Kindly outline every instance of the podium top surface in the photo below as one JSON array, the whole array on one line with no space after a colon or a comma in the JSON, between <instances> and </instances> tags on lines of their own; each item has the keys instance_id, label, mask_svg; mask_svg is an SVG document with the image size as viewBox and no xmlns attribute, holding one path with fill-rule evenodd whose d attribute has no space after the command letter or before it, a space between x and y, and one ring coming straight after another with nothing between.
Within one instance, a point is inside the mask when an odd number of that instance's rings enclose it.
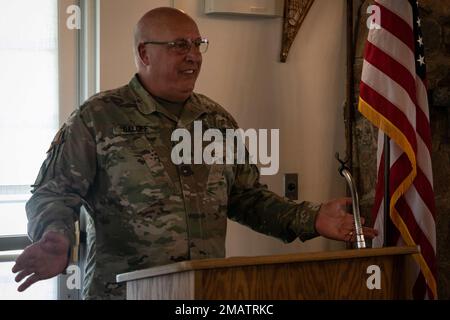
<instances>
[{"instance_id":1,"label":"podium top surface","mask_svg":"<svg viewBox=\"0 0 450 320\"><path fill-rule=\"evenodd\" d=\"M155 277L173 273L197 270L236 267L258 265L291 263L333 260L350 259L369 257L418 254L419 250L418 247L392 247L372 249L360 249L336 251L331 251L308 253L303 253L293 254L246 257L234 257L214 259L191 260L150 268L117 275L116 278L117 282L127 282L151 277Z\"/></svg>"}]
</instances>

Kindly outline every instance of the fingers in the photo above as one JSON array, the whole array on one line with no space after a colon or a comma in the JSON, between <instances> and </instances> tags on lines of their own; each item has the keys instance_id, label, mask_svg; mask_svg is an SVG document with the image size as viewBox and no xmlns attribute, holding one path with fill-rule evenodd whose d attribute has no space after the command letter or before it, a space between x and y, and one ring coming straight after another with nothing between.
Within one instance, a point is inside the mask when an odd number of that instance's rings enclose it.
<instances>
[{"instance_id":1,"label":"fingers","mask_svg":"<svg viewBox=\"0 0 450 320\"><path fill-rule=\"evenodd\" d=\"M24 278L36 272L35 267L35 261L36 257L34 247L28 246L23 252L16 260L15 264L12 269L12 272L15 273L19 272L15 278L15 281L18 282L22 281ZM18 291L21 292L25 290L34 283L39 280L39 277L35 274L26 280L23 284L19 286Z\"/></svg>"},{"instance_id":2,"label":"fingers","mask_svg":"<svg viewBox=\"0 0 450 320\"><path fill-rule=\"evenodd\" d=\"M344 213L346 214L343 226L345 228L350 229L354 228L355 224L354 218L353 214L348 213ZM360 217L361 225L364 225L366 221L367 220L363 217Z\"/></svg>"},{"instance_id":3,"label":"fingers","mask_svg":"<svg viewBox=\"0 0 450 320\"><path fill-rule=\"evenodd\" d=\"M352 231L348 232L344 237L344 241L349 242L353 242L354 240L354 232Z\"/></svg>"},{"instance_id":4,"label":"fingers","mask_svg":"<svg viewBox=\"0 0 450 320\"><path fill-rule=\"evenodd\" d=\"M38 275L34 274L33 275L28 278L27 278L25 282L19 286L18 290L19 292L23 292L25 290L30 286L41 279L40 278Z\"/></svg>"},{"instance_id":5,"label":"fingers","mask_svg":"<svg viewBox=\"0 0 450 320\"><path fill-rule=\"evenodd\" d=\"M372 228L367 227L363 227L363 234L365 238L373 239L374 238L378 235L378 231ZM344 241L349 242L355 242L356 240L356 232L353 230L355 229L350 229L344 236Z\"/></svg>"},{"instance_id":6,"label":"fingers","mask_svg":"<svg viewBox=\"0 0 450 320\"><path fill-rule=\"evenodd\" d=\"M22 281L26 277L34 273L35 271L34 264L34 260L33 256L25 252L17 258L16 263L12 269L12 272L15 273L19 272L15 278L15 281L18 282ZM38 276L35 274L30 277L20 286L19 285L18 291L21 292L27 289L30 285L39 280Z\"/></svg>"},{"instance_id":7,"label":"fingers","mask_svg":"<svg viewBox=\"0 0 450 320\"><path fill-rule=\"evenodd\" d=\"M15 264L12 269L12 272L15 273L20 271L28 267L29 264L33 262L34 258L34 255L29 250L25 249L25 251L16 259Z\"/></svg>"},{"instance_id":8,"label":"fingers","mask_svg":"<svg viewBox=\"0 0 450 320\"><path fill-rule=\"evenodd\" d=\"M25 277L33 273L34 271L30 268L28 268L23 270L15 277L15 281L18 282L22 281Z\"/></svg>"},{"instance_id":9,"label":"fingers","mask_svg":"<svg viewBox=\"0 0 450 320\"><path fill-rule=\"evenodd\" d=\"M378 234L378 231L372 228L367 227L363 227L363 233L365 237L367 237L371 239L375 238Z\"/></svg>"},{"instance_id":10,"label":"fingers","mask_svg":"<svg viewBox=\"0 0 450 320\"><path fill-rule=\"evenodd\" d=\"M12 269L10 270L14 273L15 273L23 269L22 265L17 263L17 260L16 262Z\"/></svg>"},{"instance_id":11,"label":"fingers","mask_svg":"<svg viewBox=\"0 0 450 320\"><path fill-rule=\"evenodd\" d=\"M21 292L25 290L34 283L41 280L50 278L62 272L67 260L67 255L65 245L64 243L66 239L62 236L53 237L53 235L47 235L44 240L27 247L24 251L16 260L16 262L12 269L12 273L18 273L15 278L15 282L20 282L26 278L26 280L19 286L18 291ZM61 248L54 248L55 244L53 240L59 241L56 245L62 244ZM45 245L49 246L51 250L46 250Z\"/></svg>"},{"instance_id":12,"label":"fingers","mask_svg":"<svg viewBox=\"0 0 450 320\"><path fill-rule=\"evenodd\" d=\"M346 198L342 198L335 200L339 205L344 206L351 205L352 203L352 198L350 197L344 197Z\"/></svg>"}]
</instances>

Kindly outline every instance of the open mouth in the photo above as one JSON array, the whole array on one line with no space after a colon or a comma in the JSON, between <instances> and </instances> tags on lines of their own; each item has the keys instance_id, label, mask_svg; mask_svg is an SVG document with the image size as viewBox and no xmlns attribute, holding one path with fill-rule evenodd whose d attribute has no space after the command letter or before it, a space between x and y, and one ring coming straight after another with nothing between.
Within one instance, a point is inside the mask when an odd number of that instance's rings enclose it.
<instances>
[{"instance_id":1,"label":"open mouth","mask_svg":"<svg viewBox=\"0 0 450 320\"><path fill-rule=\"evenodd\" d=\"M195 76L197 74L197 70L195 69L186 69L180 72L182 75L189 76Z\"/></svg>"}]
</instances>

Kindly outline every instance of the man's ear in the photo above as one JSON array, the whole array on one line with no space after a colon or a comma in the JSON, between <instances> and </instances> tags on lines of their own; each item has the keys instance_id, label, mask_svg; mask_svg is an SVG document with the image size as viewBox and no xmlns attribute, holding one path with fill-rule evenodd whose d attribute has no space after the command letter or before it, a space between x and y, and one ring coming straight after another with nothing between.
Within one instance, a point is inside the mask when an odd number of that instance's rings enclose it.
<instances>
[{"instance_id":1,"label":"man's ear","mask_svg":"<svg viewBox=\"0 0 450 320\"><path fill-rule=\"evenodd\" d=\"M139 44L137 49L138 53L139 59L144 66L146 66L149 64L149 60L146 47L143 43Z\"/></svg>"}]
</instances>

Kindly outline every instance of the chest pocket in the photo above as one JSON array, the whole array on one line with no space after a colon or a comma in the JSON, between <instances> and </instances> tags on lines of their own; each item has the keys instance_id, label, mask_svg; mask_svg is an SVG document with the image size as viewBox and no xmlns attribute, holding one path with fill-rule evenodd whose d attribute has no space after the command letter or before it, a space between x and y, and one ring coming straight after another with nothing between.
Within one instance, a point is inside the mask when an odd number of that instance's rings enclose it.
<instances>
[{"instance_id":1,"label":"chest pocket","mask_svg":"<svg viewBox=\"0 0 450 320\"><path fill-rule=\"evenodd\" d=\"M110 184L110 191L114 193L114 196L119 196L123 201L122 205L127 204L132 206L135 210L139 211L148 206L161 201L173 192L173 186L169 177L153 146L151 141L145 133L137 130L127 132L123 130L115 130L111 138L106 138L103 143L98 144L98 153L102 155L103 160L102 165L109 178Z\"/></svg>"},{"instance_id":2,"label":"chest pocket","mask_svg":"<svg viewBox=\"0 0 450 320\"><path fill-rule=\"evenodd\" d=\"M226 164L225 157L222 164L216 163L209 165L209 169L207 181L206 186L206 201L215 206L227 206L228 200L231 190L231 188L234 183L234 173L232 164Z\"/></svg>"},{"instance_id":3,"label":"chest pocket","mask_svg":"<svg viewBox=\"0 0 450 320\"><path fill-rule=\"evenodd\" d=\"M206 130L211 129L216 130L217 133L214 135L213 142L208 141L203 143L204 156L209 157L209 160L203 159L208 163L213 163L207 166L209 170L206 185L206 194L205 201L211 206L216 207L227 206L228 200L234 180L234 165L228 161L230 156L226 141L226 131L227 127L221 126L218 129L214 124L212 125L207 123L207 127L203 129L206 133Z\"/></svg>"}]
</instances>

